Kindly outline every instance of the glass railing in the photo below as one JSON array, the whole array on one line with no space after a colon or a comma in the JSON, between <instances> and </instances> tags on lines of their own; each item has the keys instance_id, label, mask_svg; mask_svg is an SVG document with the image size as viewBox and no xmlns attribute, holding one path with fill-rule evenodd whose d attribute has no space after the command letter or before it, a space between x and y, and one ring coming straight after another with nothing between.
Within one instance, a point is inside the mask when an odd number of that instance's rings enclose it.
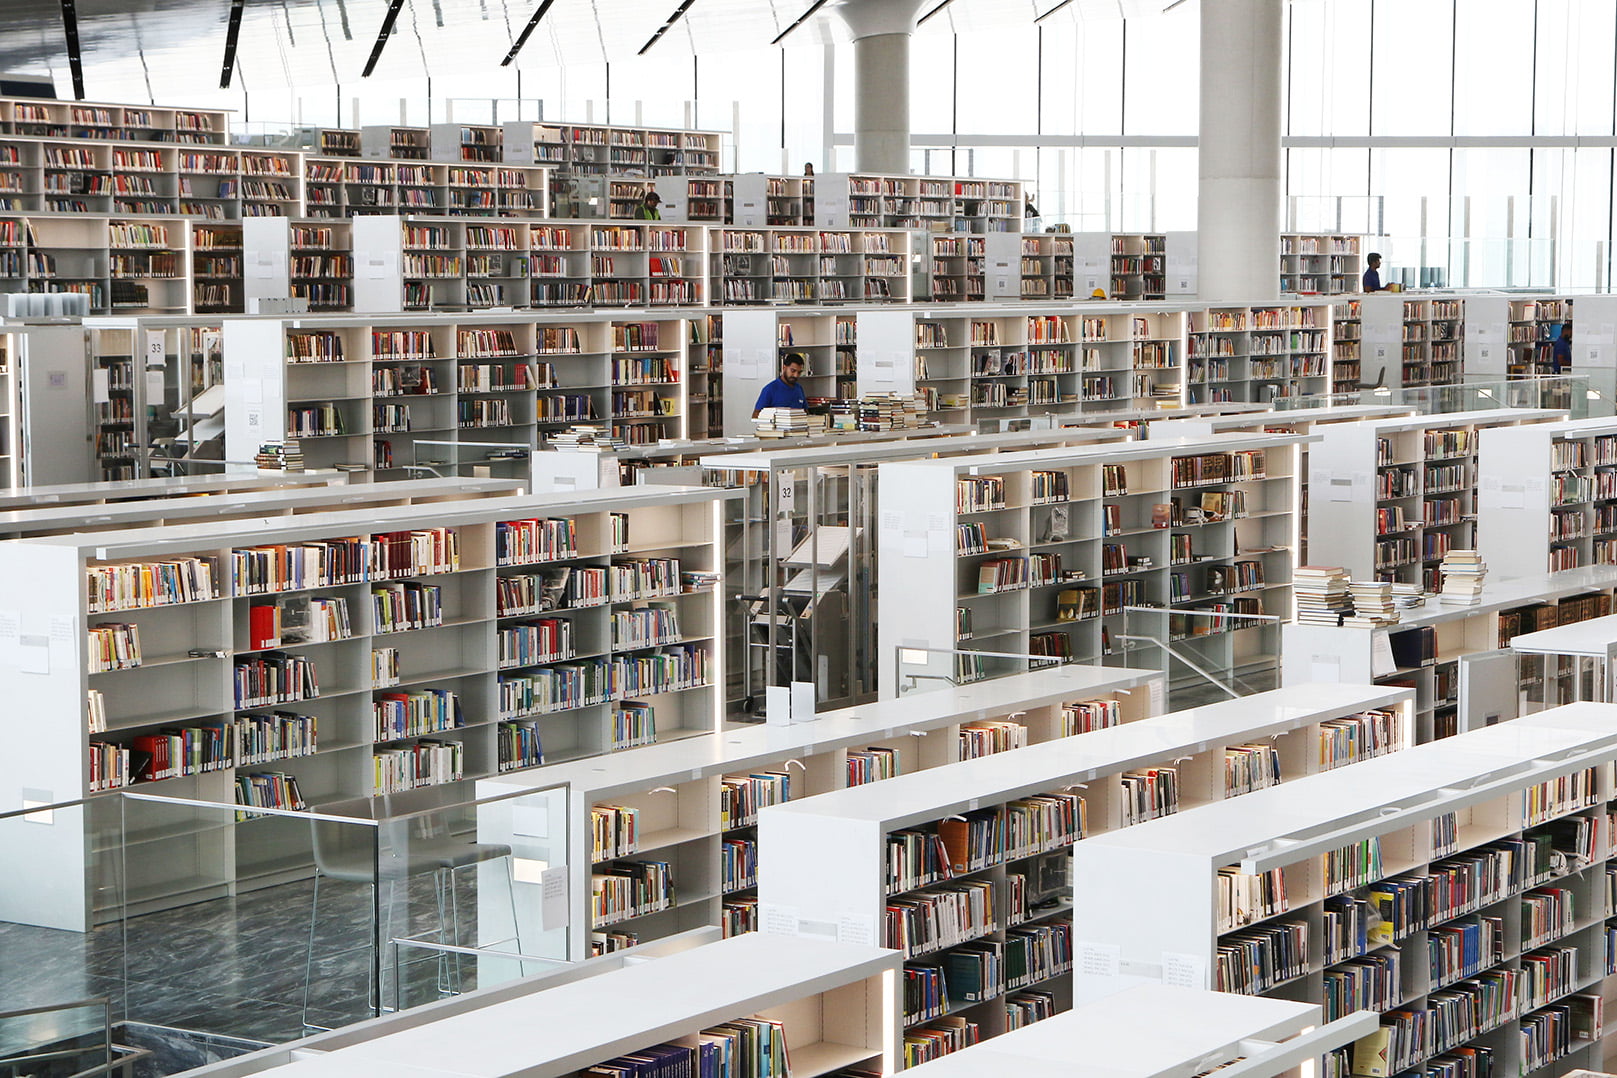
<instances>
[{"instance_id":1,"label":"glass railing","mask_svg":"<svg viewBox=\"0 0 1617 1078\"><path fill-rule=\"evenodd\" d=\"M1145 606L1124 607L1121 629L1111 631L1107 662L1164 672L1169 710L1180 710L1276 688L1280 683L1280 626L1284 618L1277 614L1233 609L1167 609Z\"/></svg>"},{"instance_id":2,"label":"glass railing","mask_svg":"<svg viewBox=\"0 0 1617 1078\"><path fill-rule=\"evenodd\" d=\"M284 1043L314 1029L336 1028L389 1011L526 975L530 960L577 961L567 918L544 900L547 883L566 912L572 897L566 881L569 833L565 786L444 805L448 788L322 804L314 811L253 807L129 791L0 814L0 856L9 871L0 880L0 1008L49 1007L94 995L107 997L114 1027L142 1024L268 1043ZM501 951L521 960L496 961Z\"/></svg>"},{"instance_id":3,"label":"glass railing","mask_svg":"<svg viewBox=\"0 0 1617 1078\"><path fill-rule=\"evenodd\" d=\"M1052 656L1022 652L906 647L896 647L895 694L901 696L999 679L1034 670L1067 665L1096 665L1096 659L1067 656Z\"/></svg>"},{"instance_id":4,"label":"glass railing","mask_svg":"<svg viewBox=\"0 0 1617 1078\"><path fill-rule=\"evenodd\" d=\"M1614 415L1614 401L1606 391L1595 388L1588 375L1539 375L1520 379L1471 381L1456 385L1403 388L1380 387L1342 392L1278 398L1271 403L1279 411L1368 404L1410 407L1424 414L1506 408L1544 408L1564 410L1573 418L1600 417Z\"/></svg>"}]
</instances>

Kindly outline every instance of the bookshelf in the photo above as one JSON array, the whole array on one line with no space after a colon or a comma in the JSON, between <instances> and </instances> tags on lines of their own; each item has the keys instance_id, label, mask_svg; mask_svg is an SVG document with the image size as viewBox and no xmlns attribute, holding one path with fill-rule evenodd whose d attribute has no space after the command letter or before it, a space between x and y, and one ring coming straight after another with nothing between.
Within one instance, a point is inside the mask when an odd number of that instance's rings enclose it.
<instances>
[{"instance_id":1,"label":"bookshelf","mask_svg":"<svg viewBox=\"0 0 1617 1078\"><path fill-rule=\"evenodd\" d=\"M1160 300L1171 297L1192 297L1198 289L1197 240L1195 232L1172 232L1148 234L1086 232L1074 234L1044 233L1056 241L1067 240L1066 249L1073 259L1067 273L1074 295L1087 300L1099 289L1114 301Z\"/></svg>"},{"instance_id":2,"label":"bookshelf","mask_svg":"<svg viewBox=\"0 0 1617 1078\"><path fill-rule=\"evenodd\" d=\"M906 698L823 712L812 722L781 726L745 726L726 731L722 740L698 738L640 749L632 753L545 767L479 781L479 797L569 784L569 848L581 851L570 868L568 954L588 954L608 930L647 943L699 925L721 925L731 936L757 930L759 895L749 876L726 875L726 854L739 852L761 865L774 855L758 829L758 806L776 801L798 801L880 779L885 774L911 775L962 760L972 729L995 723L1019 726L1028 744L1049 745L1063 737L1065 711L1111 709L1113 721L1132 723L1160 712L1160 677L1152 671L1068 667L1020 674L990 684L943 689ZM623 910L595 913L594 877L621 860L668 862L676 896L669 908L633 915ZM638 837L632 850L596 842L596 821L616 835L631 817ZM493 818L485 822L484 841L515 839Z\"/></svg>"},{"instance_id":3,"label":"bookshelf","mask_svg":"<svg viewBox=\"0 0 1617 1078\"><path fill-rule=\"evenodd\" d=\"M1462 300L1455 298L1410 298L1400 293L1378 293L1361 296L1357 301L1363 381L1374 382L1385 367L1385 385L1395 388L1417 388L1455 385L1461 381L1461 351L1464 339Z\"/></svg>"},{"instance_id":4,"label":"bookshelf","mask_svg":"<svg viewBox=\"0 0 1617 1078\"><path fill-rule=\"evenodd\" d=\"M1470 606L1444 606L1431 599L1422 607L1401 611L1401 620L1389 629L1289 624L1283 628L1283 683L1321 680L1366 681L1412 687L1417 691L1419 740L1424 742L1475 729L1540 709L1555 692L1544 684L1542 665L1531 659L1520 659L1507 649L1515 635L1610 614L1612 590L1617 589L1617 565L1592 567L1485 582L1480 603Z\"/></svg>"},{"instance_id":5,"label":"bookshelf","mask_svg":"<svg viewBox=\"0 0 1617 1078\"><path fill-rule=\"evenodd\" d=\"M224 144L228 139L229 112L186 108L166 108L141 105L0 97L0 130L11 135L95 140L200 144Z\"/></svg>"},{"instance_id":6,"label":"bookshelf","mask_svg":"<svg viewBox=\"0 0 1617 1078\"><path fill-rule=\"evenodd\" d=\"M1309 453L1310 517L1310 559L1317 564L1343 566L1355 580L1381 580L1419 584L1429 594L1440 590L1437 567L1449 549L1475 549L1478 538L1476 489L1478 448L1487 430L1564 419L1564 413L1549 410L1495 409L1398 419L1380 419L1328 425Z\"/></svg>"},{"instance_id":7,"label":"bookshelf","mask_svg":"<svg viewBox=\"0 0 1617 1078\"><path fill-rule=\"evenodd\" d=\"M1330 308L1318 304L1271 307L1219 307L1194 310L1189 315L1186 381L1187 403L1214 403L1243 400L1260 403L1323 394L1330 390L1329 350Z\"/></svg>"},{"instance_id":8,"label":"bookshelf","mask_svg":"<svg viewBox=\"0 0 1617 1078\"><path fill-rule=\"evenodd\" d=\"M1021 232L1023 216L1023 186L1019 181L948 177L849 173L824 173L814 177L814 225L831 228L904 228L943 233Z\"/></svg>"},{"instance_id":9,"label":"bookshelf","mask_svg":"<svg viewBox=\"0 0 1617 1078\"><path fill-rule=\"evenodd\" d=\"M41 507L64 506L96 507L150 499L205 496L236 491L246 492L329 485L337 478L331 474L284 474L244 475L173 478L152 478L116 483L93 483L42 485L13 490L0 489L0 512Z\"/></svg>"},{"instance_id":10,"label":"bookshelf","mask_svg":"<svg viewBox=\"0 0 1617 1078\"><path fill-rule=\"evenodd\" d=\"M789 1054L793 1078L814 1078L841 1073L843 1067L868 1067L890 1075L898 1052L893 1025L898 957L875 947L752 937L699 946L456 1015L300 1059L280 1069L288 1078L412 1072L424 1078L449 1078L473 1068L489 1073L521 1073L532 1078L570 1078L623 1056L674 1043L693 1044L702 1031L737 1021L763 1022L763 1039Z\"/></svg>"},{"instance_id":11,"label":"bookshelf","mask_svg":"<svg viewBox=\"0 0 1617 1078\"><path fill-rule=\"evenodd\" d=\"M429 129L422 127L379 125L368 125L361 128L361 156L372 159L385 158L414 161L425 161L431 158L430 134Z\"/></svg>"},{"instance_id":12,"label":"bookshelf","mask_svg":"<svg viewBox=\"0 0 1617 1078\"><path fill-rule=\"evenodd\" d=\"M882 519L878 545L883 584L878 601L878 653L884 690L891 686L901 649L932 649L912 665L933 676L970 679L1003 660L972 659L969 652L1037 653L1089 663L1140 658L1135 664L1169 664L1171 685L1188 684L1187 659L1206 669L1242 676L1274 667L1279 645L1277 621L1242 618L1252 613L1288 620L1292 609L1291 572L1297 547L1300 446L1318 435L1230 435L1207 439L1154 440L988 457L890 463L879 466ZM1169 657L1152 640L1172 647ZM1153 606L1159 613L1125 610Z\"/></svg>"},{"instance_id":13,"label":"bookshelf","mask_svg":"<svg viewBox=\"0 0 1617 1078\"><path fill-rule=\"evenodd\" d=\"M365 271L354 285L354 309L363 312L497 307L664 307L701 305L707 289L706 232L700 228L651 222L615 225L575 222L478 224L463 218L399 218L358 216L351 223L356 247L364 252Z\"/></svg>"},{"instance_id":14,"label":"bookshelf","mask_svg":"<svg viewBox=\"0 0 1617 1078\"><path fill-rule=\"evenodd\" d=\"M688 129L647 128L589 124L585 125L514 121L502 125L505 161L543 163L571 173L586 175L617 175L641 177L716 175L720 172L721 133Z\"/></svg>"},{"instance_id":15,"label":"bookshelf","mask_svg":"<svg viewBox=\"0 0 1617 1078\"><path fill-rule=\"evenodd\" d=\"M1073 852L1074 920L1084 925L1080 948L1097 948L1117 957L1094 973L1075 976L1079 999L1137 982L1139 968L1170 964L1191 985L1324 1004L1327 1022L1346 1010L1338 990L1357 984L1370 1009L1382 1011L1381 1030L1324 1060L1324 1074L1368 1073L1377 1050L1387 1053L1387 1070L1398 1074L1432 1059L1445 1066L1466 1046L1486 1048L1504 1073L1560 1072L1601 1058L1600 998L1605 995L1609 801L1617 749L1611 705L1577 704L1318 775L1078 843ZM1418 912L1408 903L1427 876L1458 882L1464 894L1436 886ZM1365 933L1365 916L1385 895L1386 927ZM1439 1020L1458 1004L1460 1022Z\"/></svg>"},{"instance_id":16,"label":"bookshelf","mask_svg":"<svg viewBox=\"0 0 1617 1078\"><path fill-rule=\"evenodd\" d=\"M293 775L307 804L440 784L555 760L601 755L621 746L625 715L638 716L638 744L714 734L722 722L723 651L715 645L722 612L722 504L731 494L720 490L648 487L551 498L495 498L49 537L8 544L6 564L29 584L18 615L24 638L40 633L42 656L12 655L18 704L45 719L0 771L0 796L17 805L22 787L48 789L52 802L136 786L215 803L233 802L236 779L262 764L237 761L240 727L266 722L264 710L291 704L289 723L317 722L320 738L280 752L273 769ZM12 895L18 921L82 929L118 891L88 873L80 842L65 840L33 897ZM234 876L228 865L204 864L196 882L165 885L158 858L126 881L131 892L169 906ZM133 624L143 650L140 665L93 674L85 629ZM623 634L618 619L678 622L655 643ZM396 684L374 684L372 648L393 648L401 674ZM285 701L258 706L258 678L297 675ZM87 598L86 579L121 581L113 599ZM141 589L158 578L171 587L154 606ZM169 737L183 738L187 756L168 762ZM172 852L182 865L197 855L184 837ZM539 609L545 588L557 589L555 610ZM307 639L293 643L291 628L307 618ZM313 551L335 568L314 576ZM310 693L306 673L324 683Z\"/></svg>"},{"instance_id":17,"label":"bookshelf","mask_svg":"<svg viewBox=\"0 0 1617 1078\"><path fill-rule=\"evenodd\" d=\"M930 309L916 304L901 310L863 310L858 313L858 379L861 390L885 390L926 395L930 409L946 422L1018 419L1036 415L1105 415L1185 403L1186 315L1180 310L1095 305L1075 312L1070 305L1028 303Z\"/></svg>"},{"instance_id":18,"label":"bookshelf","mask_svg":"<svg viewBox=\"0 0 1617 1078\"><path fill-rule=\"evenodd\" d=\"M427 463L437 450L416 451L417 440L503 443L525 451L576 422L606 422L631 445L686 436L685 369L690 330L685 318L636 319L600 314L547 318L540 313L461 315L456 320L334 316L295 319L229 319L224 324L224 349L243 375L226 379L226 458L250 459L262 443L299 435L308 466L354 465L380 474Z\"/></svg>"},{"instance_id":19,"label":"bookshelf","mask_svg":"<svg viewBox=\"0 0 1617 1078\"><path fill-rule=\"evenodd\" d=\"M1006 1033L1016 996L1030 991L1046 993L1055 1012L1073 1007L1072 962L1095 929L1085 908L1064 899L1072 880L1083 893L1095 877L1067 873L1067 861L1113 833L1129 834L1143 820L1177 812L1194 816L1198 806L1243 802L1253 757L1262 758L1260 782L1289 787L1330 766L1351 764L1366 756L1344 751L1346 731L1378 730L1377 751L1401 754L1411 744L1412 697L1407 691L1338 685L1301 686L1105 728L824 795L768 806L759 813L759 841L770 853L759 861L759 914L763 933L846 939L858 934L905 954L907 982L919 988L906 1003L906 1044L941 1018L965 1019L986 1039ZM984 951L996 957L998 968L1023 974L978 978L976 966ZM927 931L927 908L935 910L935 930ZM937 969L950 992L938 992Z\"/></svg>"},{"instance_id":20,"label":"bookshelf","mask_svg":"<svg viewBox=\"0 0 1617 1078\"><path fill-rule=\"evenodd\" d=\"M428 147L431 160L445 162L498 162L503 160L503 128L496 126L442 123L429 125L428 134Z\"/></svg>"},{"instance_id":21,"label":"bookshelf","mask_svg":"<svg viewBox=\"0 0 1617 1078\"><path fill-rule=\"evenodd\" d=\"M333 483L330 475L308 477L303 483L282 483L269 475L242 478L230 486L194 486L194 481L139 480L157 485L147 497L97 505L59 504L0 510L0 537L7 539L38 538L249 518L286 517L320 511L431 505L441 502L490 497L515 497L526 493L523 483L511 480L447 478L412 479L366 484Z\"/></svg>"},{"instance_id":22,"label":"bookshelf","mask_svg":"<svg viewBox=\"0 0 1617 1078\"><path fill-rule=\"evenodd\" d=\"M1337 295L1360 292L1363 267L1361 261L1362 240L1359 236L1327 233L1321 234L1284 233L1281 237L1281 266L1280 289L1283 293Z\"/></svg>"},{"instance_id":23,"label":"bookshelf","mask_svg":"<svg viewBox=\"0 0 1617 1078\"><path fill-rule=\"evenodd\" d=\"M728 228L710 230L710 295L715 303L726 305L821 303L901 303L909 300L909 233L899 230L820 230L812 228Z\"/></svg>"},{"instance_id":24,"label":"bookshelf","mask_svg":"<svg viewBox=\"0 0 1617 1078\"><path fill-rule=\"evenodd\" d=\"M1075 1078L1086 1073L1128 1078L1154 1078L1161 1075L1192 1075L1229 1067L1244 1078L1290 1078L1325 1051L1343 1047L1376 1028L1376 1016L1362 1011L1321 1028L1318 1005L1192 990L1161 984L1142 984L1008 1033L911 1069L916 1078L987 1078L1033 1071L1055 1078ZM1073 1045L1083 1045L1083 1060L1074 1060Z\"/></svg>"},{"instance_id":25,"label":"bookshelf","mask_svg":"<svg viewBox=\"0 0 1617 1078\"><path fill-rule=\"evenodd\" d=\"M1617 430L1617 421L1600 418L1536 424L1484 433L1478 458L1478 528L1482 553L1491 573L1503 579L1617 561Z\"/></svg>"},{"instance_id":26,"label":"bookshelf","mask_svg":"<svg viewBox=\"0 0 1617 1078\"><path fill-rule=\"evenodd\" d=\"M20 390L19 379L21 360L18 333L0 333L0 487L8 489L22 486L23 466Z\"/></svg>"},{"instance_id":27,"label":"bookshelf","mask_svg":"<svg viewBox=\"0 0 1617 1078\"><path fill-rule=\"evenodd\" d=\"M880 593L880 565L874 556L876 528L880 517L878 465L885 461L973 455L1126 440L1132 432L1117 428L1065 428L981 435L943 428L904 440L782 448L773 443L754 444L749 451L700 456L707 476L748 489L746 524L728 575L741 594L763 596L764 607L739 620L731 636L746 641L746 658L731 667L745 672L746 697L761 700L765 687L807 679L816 683L816 706L823 708L873 700L879 695L874 596Z\"/></svg>"}]
</instances>

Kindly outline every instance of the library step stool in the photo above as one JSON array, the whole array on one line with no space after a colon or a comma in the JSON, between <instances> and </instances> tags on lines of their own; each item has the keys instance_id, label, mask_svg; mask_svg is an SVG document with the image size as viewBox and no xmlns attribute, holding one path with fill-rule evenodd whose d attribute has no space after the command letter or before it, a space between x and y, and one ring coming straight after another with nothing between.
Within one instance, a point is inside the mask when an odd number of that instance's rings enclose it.
<instances>
[{"instance_id":1,"label":"library step stool","mask_svg":"<svg viewBox=\"0 0 1617 1078\"><path fill-rule=\"evenodd\" d=\"M394 910L402 904L407 919L409 907L407 888L412 879L433 876L437 926L429 933L451 948L460 948L459 904L455 888L455 872L501 858L514 935L517 921L510 846L473 842L449 833L441 818L430 812L394 815L389 796L332 802L314 809L319 815L310 820L315 871L304 992L304 1027L316 1029L308 1022L321 878L369 885L381 919L380 942L393 942ZM441 949L438 958L438 989L441 995L458 994L460 953ZM370 1006L374 1014L383 1011L378 940L372 939L367 967L370 984ZM359 824L360 820L377 822L375 827ZM399 985L395 985L395 999L402 993Z\"/></svg>"}]
</instances>

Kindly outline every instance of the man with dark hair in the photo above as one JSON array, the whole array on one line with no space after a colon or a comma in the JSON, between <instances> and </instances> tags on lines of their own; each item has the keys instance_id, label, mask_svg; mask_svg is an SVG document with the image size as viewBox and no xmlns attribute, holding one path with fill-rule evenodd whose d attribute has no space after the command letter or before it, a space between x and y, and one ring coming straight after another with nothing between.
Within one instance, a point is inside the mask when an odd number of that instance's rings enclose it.
<instances>
[{"instance_id":1,"label":"man with dark hair","mask_svg":"<svg viewBox=\"0 0 1617 1078\"><path fill-rule=\"evenodd\" d=\"M1380 279L1379 268L1383 257L1378 253L1370 253L1366 260L1368 268L1364 271L1362 281L1364 293L1368 293L1386 290Z\"/></svg>"},{"instance_id":2,"label":"man with dark hair","mask_svg":"<svg viewBox=\"0 0 1617 1078\"><path fill-rule=\"evenodd\" d=\"M642 220L660 220L660 196L655 189L648 189L644 194L642 202L636 207L635 218Z\"/></svg>"},{"instance_id":3,"label":"man with dark hair","mask_svg":"<svg viewBox=\"0 0 1617 1078\"><path fill-rule=\"evenodd\" d=\"M799 381L806 365L806 357L800 352L791 352L784 355L781 359L778 377L763 387L756 401L753 418L757 417L764 408L789 408L807 410L806 393Z\"/></svg>"},{"instance_id":4,"label":"man with dark hair","mask_svg":"<svg viewBox=\"0 0 1617 1078\"><path fill-rule=\"evenodd\" d=\"M1571 321L1566 321L1562 326L1559 334L1552 344L1551 355L1551 373L1558 375L1570 369L1572 365L1572 354L1571 350L1573 325Z\"/></svg>"}]
</instances>

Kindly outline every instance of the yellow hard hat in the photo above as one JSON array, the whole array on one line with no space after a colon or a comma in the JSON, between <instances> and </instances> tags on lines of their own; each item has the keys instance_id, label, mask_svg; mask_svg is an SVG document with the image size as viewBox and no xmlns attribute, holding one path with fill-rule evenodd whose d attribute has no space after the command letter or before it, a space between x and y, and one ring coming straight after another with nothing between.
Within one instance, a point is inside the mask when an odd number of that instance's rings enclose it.
<instances>
[{"instance_id":1,"label":"yellow hard hat","mask_svg":"<svg viewBox=\"0 0 1617 1078\"><path fill-rule=\"evenodd\" d=\"M1092 293L1091 298L1096 299L1107 299L1105 290L1101 288L1096 288Z\"/></svg>"}]
</instances>

